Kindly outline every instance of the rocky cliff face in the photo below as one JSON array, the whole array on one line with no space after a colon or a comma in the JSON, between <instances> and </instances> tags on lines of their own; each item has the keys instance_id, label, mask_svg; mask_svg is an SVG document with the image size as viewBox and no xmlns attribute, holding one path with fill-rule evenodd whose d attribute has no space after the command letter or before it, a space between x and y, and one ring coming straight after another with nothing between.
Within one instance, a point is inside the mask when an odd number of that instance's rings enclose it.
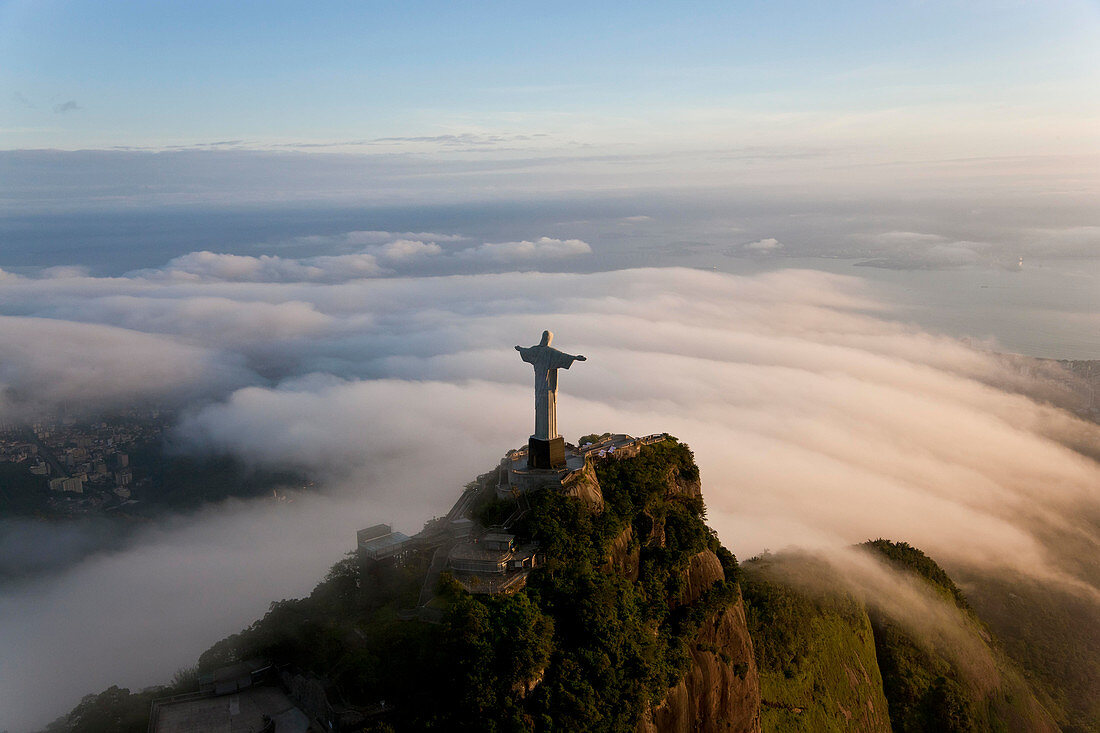
<instances>
[{"instance_id":1,"label":"rocky cliff face","mask_svg":"<svg viewBox=\"0 0 1100 733\"><path fill-rule=\"evenodd\" d=\"M640 562L640 545L635 541L633 527L629 526L612 542L607 562L604 567L605 571L619 574L633 582L638 581Z\"/></svg>"},{"instance_id":2,"label":"rocky cliff face","mask_svg":"<svg viewBox=\"0 0 1100 733\"><path fill-rule=\"evenodd\" d=\"M690 665L678 683L670 689L660 703L646 710L637 726L637 733L707 733L719 731L753 733L761 732L761 697L756 664L742 600L738 591L735 600L712 612L702 621L688 648ZM691 556L682 572L681 593L668 599L671 607L689 606L699 601L715 584L727 580L722 563L713 551L706 549ZM640 543L634 543L633 529L629 528L613 542L609 567L636 580ZM665 499L702 499L701 485L697 475L687 477L671 469L665 476ZM651 529L644 542L650 546L663 547L665 543L664 521L650 517Z\"/></svg>"},{"instance_id":3,"label":"rocky cliff face","mask_svg":"<svg viewBox=\"0 0 1100 733\"><path fill-rule=\"evenodd\" d=\"M691 556L683 573L682 591L679 598L670 598L670 604L674 607L693 603L700 599L706 591L716 583L725 580L725 575L721 563L716 555L708 549Z\"/></svg>"},{"instance_id":4,"label":"rocky cliff face","mask_svg":"<svg viewBox=\"0 0 1100 733\"><path fill-rule=\"evenodd\" d=\"M562 489L565 495L577 498L584 502L597 512L603 509L604 502L599 483L591 463L586 462L582 471L577 475L571 477L563 484Z\"/></svg>"},{"instance_id":5,"label":"rocky cliff face","mask_svg":"<svg viewBox=\"0 0 1100 733\"><path fill-rule=\"evenodd\" d=\"M681 473L677 471L670 471L667 476L666 481L667 486L666 493L666 498L680 497L694 499L702 499L702 490L701 481L697 473L690 477L685 476Z\"/></svg>"},{"instance_id":6,"label":"rocky cliff face","mask_svg":"<svg viewBox=\"0 0 1100 733\"><path fill-rule=\"evenodd\" d=\"M644 714L637 727L637 733L678 733L730 731L761 732L759 682L742 601L739 596L736 603L718 612L703 622L690 648L691 665L684 676L659 705Z\"/></svg>"}]
</instances>

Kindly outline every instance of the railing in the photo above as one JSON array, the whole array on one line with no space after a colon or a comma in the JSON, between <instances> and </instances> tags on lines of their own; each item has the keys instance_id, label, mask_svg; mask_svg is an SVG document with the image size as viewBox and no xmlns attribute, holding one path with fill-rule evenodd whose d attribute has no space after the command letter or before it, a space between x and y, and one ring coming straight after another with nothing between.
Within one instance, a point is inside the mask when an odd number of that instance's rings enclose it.
<instances>
[{"instance_id":1,"label":"railing","mask_svg":"<svg viewBox=\"0 0 1100 733\"><path fill-rule=\"evenodd\" d=\"M448 554L455 542L444 542L435 552L422 586L420 595L418 599L418 606L423 607L435 597L435 587L443 570L446 566Z\"/></svg>"},{"instance_id":2,"label":"railing","mask_svg":"<svg viewBox=\"0 0 1100 733\"><path fill-rule=\"evenodd\" d=\"M470 593L482 593L492 595L509 592L523 587L529 574L527 569L508 573L502 576L486 576L478 574L469 576L455 577Z\"/></svg>"},{"instance_id":3,"label":"railing","mask_svg":"<svg viewBox=\"0 0 1100 733\"><path fill-rule=\"evenodd\" d=\"M512 492L516 502L516 507L512 514L502 522L502 527L509 527L525 515L530 509L529 499L527 497L527 492L522 492L512 488Z\"/></svg>"},{"instance_id":4,"label":"railing","mask_svg":"<svg viewBox=\"0 0 1100 733\"><path fill-rule=\"evenodd\" d=\"M214 696L212 689L211 691L200 691L188 693L183 693L166 697L153 699L150 704L149 722L147 728L147 733L155 733L157 720L159 715L159 707L166 704L191 701L203 699Z\"/></svg>"}]
</instances>

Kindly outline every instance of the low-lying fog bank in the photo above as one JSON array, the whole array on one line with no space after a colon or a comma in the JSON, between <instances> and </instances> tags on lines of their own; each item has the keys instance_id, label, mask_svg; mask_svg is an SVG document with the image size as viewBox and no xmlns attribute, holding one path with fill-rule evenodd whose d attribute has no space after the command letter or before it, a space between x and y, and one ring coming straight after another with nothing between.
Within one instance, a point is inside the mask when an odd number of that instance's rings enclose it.
<instances>
[{"instance_id":1,"label":"low-lying fog bank","mask_svg":"<svg viewBox=\"0 0 1100 733\"><path fill-rule=\"evenodd\" d=\"M492 467L505 450L525 443L531 421L530 370L511 349L552 328L562 349L589 357L560 375L559 426L569 441L591 431L670 432L692 445L701 468L709 522L740 557L786 547L835 548L879 536L910 542L946 564L1021 574L1096 597L1098 544L1100 466L1084 453L1100 454L1100 427L1026 395L1069 401L1056 370L1029 371L965 344L892 321L890 304L878 301L859 279L798 270L742 277L682 269L630 270L586 275L515 273L425 278L360 279L325 275L336 264L195 260L121 278L97 278L69 272L46 278L7 277L0 304L23 315L0 317L0 415L9 420L76 401L95 409L147 399L188 405L172 436L191 451L229 451L256 465L302 469L323 482L319 492L287 502L231 501L137 532L131 543L7 591L0 601L0 725L19 730L42 725L71 707L82 695L115 684L137 688L167 679L209 645L261 615L270 601L305 594L354 543L354 530L384 520L409 533L446 509L466 481ZM32 349L13 335L49 328L53 350ZM80 351L81 359L57 358L64 344Z\"/></svg>"}]
</instances>

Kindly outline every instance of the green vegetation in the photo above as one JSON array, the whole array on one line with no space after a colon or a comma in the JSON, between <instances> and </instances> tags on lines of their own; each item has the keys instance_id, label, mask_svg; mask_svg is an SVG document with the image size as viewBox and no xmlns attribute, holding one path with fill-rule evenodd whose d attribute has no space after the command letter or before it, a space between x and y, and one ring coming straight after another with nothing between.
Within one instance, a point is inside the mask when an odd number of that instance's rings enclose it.
<instances>
[{"instance_id":1,"label":"green vegetation","mask_svg":"<svg viewBox=\"0 0 1100 733\"><path fill-rule=\"evenodd\" d=\"M151 702L157 698L193 691L197 680L196 668L178 671L171 684L151 687L134 694L129 689L112 686L100 693L88 695L69 713L50 724L44 733L146 733Z\"/></svg>"},{"instance_id":2,"label":"green vegetation","mask_svg":"<svg viewBox=\"0 0 1100 733\"><path fill-rule=\"evenodd\" d=\"M719 582L693 604L674 607L683 592L684 574L692 555L719 545L702 520L703 504L697 496L675 494L678 482L699 480L691 450L674 440L645 447L635 459L599 461L596 471L605 502L604 510L596 514L580 500L549 491L535 495L520 532L538 540L546 552L547 564L530 578L528 592L555 621L555 650L544 679L527 703L537 730L632 730L647 704L657 703L679 679L689 663L688 645L703 619L734 601L737 591L734 582ZM639 581L602 571L612 541L631 525L641 542ZM735 569L737 561L725 551L727 565ZM663 542L648 540L663 536Z\"/></svg>"},{"instance_id":3,"label":"green vegetation","mask_svg":"<svg viewBox=\"0 0 1100 733\"><path fill-rule=\"evenodd\" d=\"M988 574L971 573L959 578L965 583L973 607L1003 643L1006 654L1024 670L1027 679L1062 730L1071 733L1100 732L1100 630L1094 602L1069 591L1019 575L995 576Z\"/></svg>"},{"instance_id":4,"label":"green vegetation","mask_svg":"<svg viewBox=\"0 0 1100 733\"><path fill-rule=\"evenodd\" d=\"M68 733L102 733L108 731L116 731L120 733L144 733L147 728L150 705L154 698L167 694L161 688L140 693L131 693L129 689L113 686L97 695L87 695L68 716L47 728L47 733L64 731Z\"/></svg>"},{"instance_id":5,"label":"green vegetation","mask_svg":"<svg viewBox=\"0 0 1100 733\"><path fill-rule=\"evenodd\" d=\"M727 572L736 573L737 563L702 522L703 501L683 487L699 480L691 450L674 440L645 447L635 459L601 461L596 468L606 504L603 512L560 492L544 491L531 497L531 508L516 531L522 538L540 541L547 563L531 574L526 590L504 597L470 596L445 576L433 607L444 609L440 625L398 620L398 609L413 607L426 562L403 568L370 566L352 555L337 565L307 599L275 602L266 616L246 630L215 645L199 659L202 672L250 657L264 657L326 679L330 700L362 707L383 699L397 708L389 723L400 730L509 731L632 731L646 706L660 701L689 665L689 645L702 622L737 599L737 587L733 582L718 582L691 603L683 604L684 574L692 556L708 548L717 552ZM632 525L641 560L637 582L605 570L611 542ZM510 511L511 502L484 501L475 510L484 522Z\"/></svg>"},{"instance_id":6,"label":"green vegetation","mask_svg":"<svg viewBox=\"0 0 1100 733\"><path fill-rule=\"evenodd\" d=\"M982 622L974 615L962 594L944 570L928 556L907 544L878 539L863 545L881 554L893 566L923 579L947 601L954 604L959 612L959 630L969 636L971 647L988 656L991 666L984 679L962 667L963 657L974 651L948 647L943 640L936 642L921 638L911 626L874 607L869 609L884 689L889 702L892 727L898 733L915 733L920 731L1053 730L1053 721L1037 700L1017 668L992 640Z\"/></svg>"},{"instance_id":7,"label":"green vegetation","mask_svg":"<svg viewBox=\"0 0 1100 733\"><path fill-rule=\"evenodd\" d=\"M961 591L949 576L939 565L920 550L905 542L894 542L881 538L863 543L864 547L871 549L887 559L891 565L896 568L914 573L928 581L931 585L948 596L960 609L969 610L969 604Z\"/></svg>"},{"instance_id":8,"label":"green vegetation","mask_svg":"<svg viewBox=\"0 0 1100 733\"><path fill-rule=\"evenodd\" d=\"M326 678L348 699L357 699L373 688L387 692L396 669L386 661L392 655L410 655L417 657L428 652L419 644L438 644L438 639L422 639L409 633L414 626L398 620L397 610L415 605L424 571L423 565L398 568L373 565L352 554L334 566L308 598L273 602L265 617L240 633L218 643L199 658L199 669L203 674L225 665L252 658L266 658ZM376 699L392 699L381 693Z\"/></svg>"},{"instance_id":9,"label":"green vegetation","mask_svg":"<svg viewBox=\"0 0 1100 733\"><path fill-rule=\"evenodd\" d=\"M890 716L893 728L898 733L912 733L931 730L954 731L977 731L980 701L970 693L957 666L945 653L951 650L934 651L929 643L920 644L908 628L882 613L872 609L875 646L883 679L883 687L890 705ZM881 538L862 545L882 555L894 568L912 573L924 579L946 600L965 610L968 606L961 592L943 569L923 552L904 542L892 542Z\"/></svg>"},{"instance_id":10,"label":"green vegetation","mask_svg":"<svg viewBox=\"0 0 1100 733\"><path fill-rule=\"evenodd\" d=\"M511 517L517 507L515 499L500 499L495 496L495 482L486 487L473 506L471 513L476 521L483 527L490 527L499 526Z\"/></svg>"},{"instance_id":11,"label":"green vegetation","mask_svg":"<svg viewBox=\"0 0 1100 733\"><path fill-rule=\"evenodd\" d=\"M828 566L804 555L767 555L741 565L706 526L693 455L686 446L672 439L642 448L636 457L599 459L593 466L603 497L603 508L553 490L530 495L528 511L513 530L522 542L538 541L546 559L520 591L508 596L472 596L444 572L431 608L438 623L410 620L431 556L420 552L402 567L374 564L353 554L336 564L308 598L274 602L265 617L215 645L200 657L196 674L251 658L265 658L286 669L323 680L328 700L338 708L368 710L384 700L391 711L376 729L490 732L633 731L646 710L660 702L690 667L692 651L711 652L744 681L752 666L729 647L704 642L700 629L743 597L763 701L761 720L764 731L972 731L1055 730L1021 675L990 637L951 578L932 559L911 545L879 539L865 545L896 569L928 583L943 600L943 609L957 615L967 650L989 656L984 673L946 645L957 636L919 636L907 622L843 593L841 578L830 583ZM113 688L85 699L57 731L140 731L151 697L167 694L168 687L137 694ZM475 500L473 513L484 525L492 525L511 515L516 505L487 491ZM706 588L688 575L694 557L709 551L719 558L725 577ZM814 577L813 592L793 579ZM637 579L611 568L636 567Z\"/></svg>"},{"instance_id":12,"label":"green vegetation","mask_svg":"<svg viewBox=\"0 0 1100 733\"><path fill-rule=\"evenodd\" d=\"M945 616L930 623L949 624L950 615L956 615L959 623L943 633L916 630L911 619L896 618L868 598L867 605L844 594L843 580L811 556L792 554L755 558L742 566L742 590L760 678L764 731L892 730L897 733L983 731L1055 731L1054 725L1015 666L994 642L948 574L926 554L907 544L878 539L865 545L896 569L921 579L943 599Z\"/></svg>"},{"instance_id":13,"label":"green vegetation","mask_svg":"<svg viewBox=\"0 0 1100 733\"><path fill-rule=\"evenodd\" d=\"M432 608L443 613L439 624L400 620L399 611L415 606L430 557L420 554L404 567L376 565L353 554L336 564L308 598L275 602L263 618L200 655L198 671L204 673L243 660L259 657L324 680L329 701L338 706L367 708L383 700L396 711L386 722L398 730L497 731L633 731L646 706L659 702L689 666L689 649L701 623L737 600L736 583L720 580L693 599L685 598L685 575L692 556L709 549L717 554L729 579L737 574L737 559L720 545L703 521L704 507L698 493L698 472L691 451L674 439L643 448L636 458L600 460L595 469L606 501L603 511L559 492L544 491L530 497L531 508L516 531L524 541L537 539L546 556L546 564L531 574L526 590L504 597L470 596L444 574ZM163 689L137 695L114 687L85 701L69 718L88 732L140 729L151 697L164 694ZM611 543L631 526L640 567L637 582L606 569ZM514 501L498 501L487 494L476 501L474 512L484 524L495 524L514 510ZM220 487L241 486L232 466L184 464L185 474L193 478L207 470L236 478Z\"/></svg>"},{"instance_id":14,"label":"green vegetation","mask_svg":"<svg viewBox=\"0 0 1100 733\"><path fill-rule=\"evenodd\" d=\"M774 580L773 564L781 561L773 557L752 560L743 566L741 584L749 630L753 643L759 674L762 701L761 720L763 731L889 731L889 720L870 622L863 606L845 594L809 594Z\"/></svg>"},{"instance_id":15,"label":"green vegetation","mask_svg":"<svg viewBox=\"0 0 1100 733\"><path fill-rule=\"evenodd\" d=\"M884 618L877 618L874 625L876 647L886 695L890 705L890 715L894 731L901 733L937 730L948 731L979 731L975 718L977 704L962 682L959 671L949 660L938 654L931 653L921 645L901 626Z\"/></svg>"},{"instance_id":16,"label":"green vegetation","mask_svg":"<svg viewBox=\"0 0 1100 733\"><path fill-rule=\"evenodd\" d=\"M490 527L499 526L509 518L516 511L516 501L511 499L498 499L494 497L476 508L473 513L476 521L483 527Z\"/></svg>"}]
</instances>

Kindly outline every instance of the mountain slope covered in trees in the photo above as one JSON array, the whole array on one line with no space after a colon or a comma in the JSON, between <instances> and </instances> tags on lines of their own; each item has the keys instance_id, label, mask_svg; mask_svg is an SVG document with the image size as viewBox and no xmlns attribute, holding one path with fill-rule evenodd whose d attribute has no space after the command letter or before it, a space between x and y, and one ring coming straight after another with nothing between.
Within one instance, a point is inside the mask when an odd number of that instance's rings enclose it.
<instances>
[{"instance_id":1,"label":"mountain slope covered in trees","mask_svg":"<svg viewBox=\"0 0 1100 733\"><path fill-rule=\"evenodd\" d=\"M404 565L378 565L354 553L337 563L308 598L278 601L250 627L214 645L198 659L197 676L239 661L262 658L313 686L344 730L595 731L902 731L1057 730L1050 694L1036 687L977 616L961 590L935 561L904 542L874 540L858 549L861 557L927 600L917 617L854 587L825 560L798 553L769 554L740 564L706 525L698 467L686 445L670 439L641 448L636 455L595 460L583 491L549 490L530 495L526 511L510 528L521 540L538 542L545 559L518 593L500 596L473 595L443 573L429 614L413 614L431 557L414 553ZM144 730L150 697L185 690L195 679L183 673L172 687L135 695L115 688L88 699L53 729L75 731ZM490 476L470 514L486 525L511 515L516 506L494 498ZM1065 719L1057 720L1066 730L1097 730Z\"/></svg>"}]
</instances>

